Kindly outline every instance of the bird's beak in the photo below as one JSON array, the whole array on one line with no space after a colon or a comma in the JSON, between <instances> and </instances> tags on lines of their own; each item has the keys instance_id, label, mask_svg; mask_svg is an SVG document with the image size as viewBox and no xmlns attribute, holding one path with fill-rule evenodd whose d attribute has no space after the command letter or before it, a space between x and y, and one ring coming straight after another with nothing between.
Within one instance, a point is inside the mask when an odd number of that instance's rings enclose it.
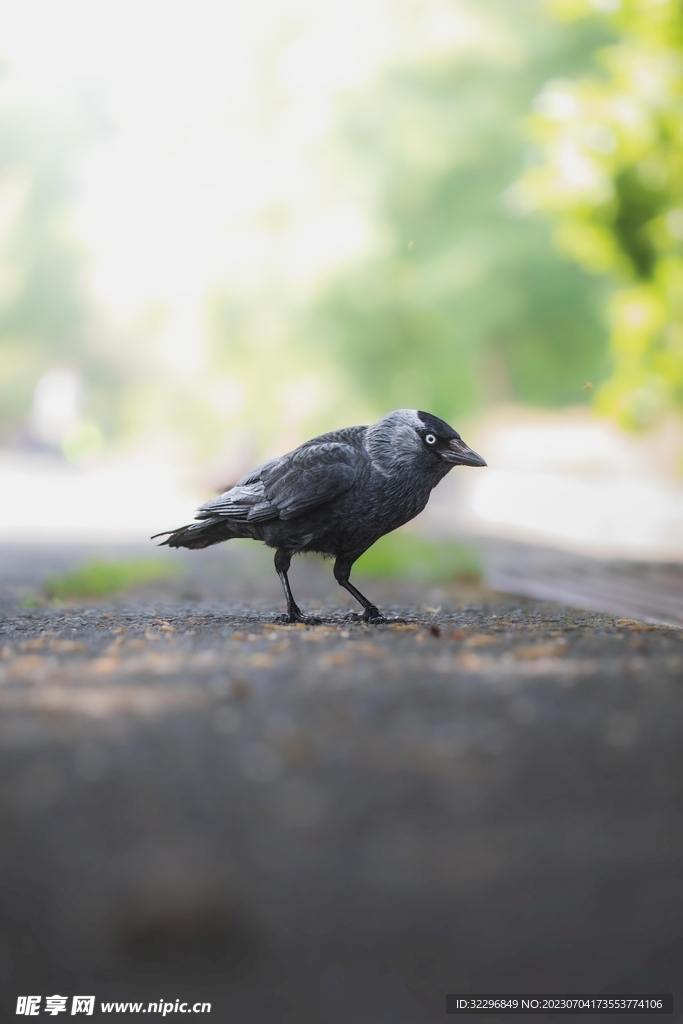
<instances>
[{"instance_id":1,"label":"bird's beak","mask_svg":"<svg viewBox=\"0 0 683 1024\"><path fill-rule=\"evenodd\" d=\"M487 464L483 458L471 449L461 440L452 439L448 444L447 448L440 451L442 458L449 463L456 465L464 465L474 467L485 467Z\"/></svg>"}]
</instances>

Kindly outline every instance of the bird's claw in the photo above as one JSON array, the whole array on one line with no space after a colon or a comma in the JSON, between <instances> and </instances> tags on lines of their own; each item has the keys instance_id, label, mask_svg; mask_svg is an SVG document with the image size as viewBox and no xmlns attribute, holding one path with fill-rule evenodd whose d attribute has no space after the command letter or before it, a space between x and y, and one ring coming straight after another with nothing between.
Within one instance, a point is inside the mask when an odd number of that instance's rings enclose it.
<instances>
[{"instance_id":1,"label":"bird's claw","mask_svg":"<svg viewBox=\"0 0 683 1024\"><path fill-rule=\"evenodd\" d=\"M374 614L370 614L366 613L362 615L354 611L349 611L343 616L345 620L373 625L383 624L404 623L407 621L397 617L384 616L376 609L374 609Z\"/></svg>"},{"instance_id":2,"label":"bird's claw","mask_svg":"<svg viewBox=\"0 0 683 1024\"><path fill-rule=\"evenodd\" d=\"M285 625L290 624L305 623L306 619L301 612L297 610L297 612L289 612L278 614L273 621L276 624L283 624Z\"/></svg>"},{"instance_id":3,"label":"bird's claw","mask_svg":"<svg viewBox=\"0 0 683 1024\"><path fill-rule=\"evenodd\" d=\"M316 616L306 616L298 610L298 613L282 613L276 616L274 620L274 624L287 625L303 624L306 625L318 625L322 624L323 620Z\"/></svg>"},{"instance_id":4,"label":"bird's claw","mask_svg":"<svg viewBox=\"0 0 683 1024\"><path fill-rule=\"evenodd\" d=\"M365 611L362 617L362 621L368 624L381 624L388 621L379 611L375 606L369 606Z\"/></svg>"},{"instance_id":5,"label":"bird's claw","mask_svg":"<svg viewBox=\"0 0 683 1024\"><path fill-rule=\"evenodd\" d=\"M400 617L392 616L385 616L378 612L376 615L363 616L363 621L368 624L374 625L385 624L405 624L407 620Z\"/></svg>"}]
</instances>

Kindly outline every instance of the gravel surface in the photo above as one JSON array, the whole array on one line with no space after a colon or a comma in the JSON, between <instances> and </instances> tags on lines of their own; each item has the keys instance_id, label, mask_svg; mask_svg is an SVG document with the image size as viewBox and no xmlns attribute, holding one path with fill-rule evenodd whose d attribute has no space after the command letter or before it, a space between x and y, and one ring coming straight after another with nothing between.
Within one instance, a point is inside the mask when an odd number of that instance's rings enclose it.
<instances>
[{"instance_id":1,"label":"gravel surface","mask_svg":"<svg viewBox=\"0 0 683 1024\"><path fill-rule=\"evenodd\" d=\"M370 582L360 588L406 622L370 627L345 617L352 604L332 582L330 565L296 564L291 578L299 604L325 618L322 626L277 627L272 620L282 604L277 578L261 555L190 553L183 579L104 603L21 606L47 571L85 558L82 550L16 550L0 576L0 756L2 760L2 861L0 975L8 1020L21 993L96 994L98 999L199 999L213 1002L213 1020L299 1024L410 1024L445 1020L445 992L680 992L683 682L682 631L480 591Z\"/></svg>"}]
</instances>

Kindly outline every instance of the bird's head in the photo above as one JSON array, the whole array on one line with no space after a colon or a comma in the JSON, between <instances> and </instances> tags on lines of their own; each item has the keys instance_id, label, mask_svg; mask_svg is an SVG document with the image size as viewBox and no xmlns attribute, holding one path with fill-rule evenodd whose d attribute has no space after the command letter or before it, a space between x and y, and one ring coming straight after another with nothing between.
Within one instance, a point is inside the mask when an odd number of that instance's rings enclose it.
<instances>
[{"instance_id":1,"label":"bird's head","mask_svg":"<svg viewBox=\"0 0 683 1024\"><path fill-rule=\"evenodd\" d=\"M385 465L389 462L409 462L439 476L443 476L455 465L478 467L486 466L484 459L466 445L458 433L442 419L422 411L401 409L388 414L368 429L367 444L373 458Z\"/></svg>"}]
</instances>

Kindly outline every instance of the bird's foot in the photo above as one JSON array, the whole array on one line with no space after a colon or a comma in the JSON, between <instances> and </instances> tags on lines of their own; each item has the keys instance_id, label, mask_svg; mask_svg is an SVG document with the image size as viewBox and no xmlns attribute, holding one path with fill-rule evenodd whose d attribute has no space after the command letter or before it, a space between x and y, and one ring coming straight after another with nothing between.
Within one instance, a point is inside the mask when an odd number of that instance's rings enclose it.
<instances>
[{"instance_id":1,"label":"bird's foot","mask_svg":"<svg viewBox=\"0 0 683 1024\"><path fill-rule=\"evenodd\" d=\"M277 624L287 624L306 623L306 618L297 606L293 606L285 613L280 614L275 617L274 622Z\"/></svg>"},{"instance_id":2,"label":"bird's foot","mask_svg":"<svg viewBox=\"0 0 683 1024\"><path fill-rule=\"evenodd\" d=\"M386 622L387 620L379 611L376 606L368 606L365 610L362 616L362 621L368 624L381 624Z\"/></svg>"},{"instance_id":3,"label":"bird's foot","mask_svg":"<svg viewBox=\"0 0 683 1024\"><path fill-rule=\"evenodd\" d=\"M382 615L377 608L373 606L365 611L362 615L354 611L350 611L344 614L343 618L348 621L357 622L361 622L367 624L405 624L408 620L398 617Z\"/></svg>"},{"instance_id":4,"label":"bird's foot","mask_svg":"<svg viewBox=\"0 0 683 1024\"><path fill-rule=\"evenodd\" d=\"M366 610L362 617L362 621L368 624L374 625L383 624L405 624L407 620L396 616L388 616L382 615L376 607L371 607Z\"/></svg>"},{"instance_id":5,"label":"bird's foot","mask_svg":"<svg viewBox=\"0 0 683 1024\"><path fill-rule=\"evenodd\" d=\"M316 616L307 616L302 613L300 609L296 608L288 612L276 616L274 620L274 624L292 624L321 625L324 620Z\"/></svg>"}]
</instances>

